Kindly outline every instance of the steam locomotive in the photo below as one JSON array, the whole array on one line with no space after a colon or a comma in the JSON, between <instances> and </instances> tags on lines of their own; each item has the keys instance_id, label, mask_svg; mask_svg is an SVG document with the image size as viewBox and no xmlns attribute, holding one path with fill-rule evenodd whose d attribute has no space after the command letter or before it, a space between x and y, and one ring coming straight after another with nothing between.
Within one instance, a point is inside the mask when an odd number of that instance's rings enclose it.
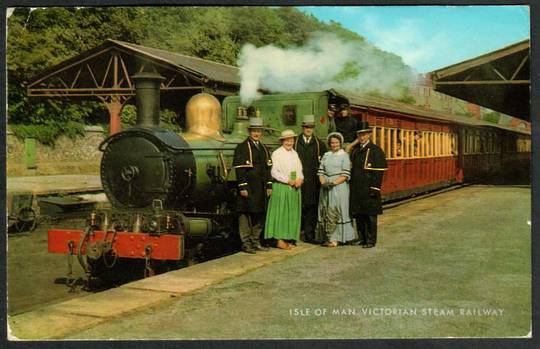
<instances>
[{"instance_id":1,"label":"steam locomotive","mask_svg":"<svg viewBox=\"0 0 540 349\"><path fill-rule=\"evenodd\" d=\"M372 97L359 96L349 92L336 90L287 94L265 95L248 109L242 105L239 95L227 97L221 104L215 97L204 93L193 96L186 105L186 131L179 134L159 127L160 92L161 76L144 72L134 76L137 101L137 126L110 136L99 147L103 154L101 165L102 186L113 208L93 213L88 220L86 229L49 230L48 235L49 252L76 256L88 277L118 278L132 272L140 276L147 276L237 249L239 245L233 204L236 193L236 180L232 165L234 148L246 138L250 112L261 113L265 124L263 141L272 149L279 145L279 132L287 127L301 133L301 115L316 115L315 135L323 139L333 129L328 110L330 105L350 105L351 117L368 120L373 127L372 140L385 150L389 167L384 179L382 191L383 200L395 200L475 178L501 173L503 169L527 170L530 157L530 131L431 110Z\"/></svg>"}]
</instances>

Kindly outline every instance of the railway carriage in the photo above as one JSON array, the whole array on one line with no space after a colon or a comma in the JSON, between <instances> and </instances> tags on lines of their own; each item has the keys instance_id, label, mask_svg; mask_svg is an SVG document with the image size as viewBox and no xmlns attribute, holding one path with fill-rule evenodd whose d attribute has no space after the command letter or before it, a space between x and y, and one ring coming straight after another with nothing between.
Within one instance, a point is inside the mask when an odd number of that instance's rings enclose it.
<instances>
[{"instance_id":1,"label":"railway carriage","mask_svg":"<svg viewBox=\"0 0 540 349\"><path fill-rule=\"evenodd\" d=\"M159 128L159 76L144 73L134 77L136 84L138 113L136 126L111 136L102 143L101 179L112 208L93 213L84 231L75 229L49 231L49 252L75 255L87 273L89 281L92 276L111 278L123 276L126 266L144 276L179 266L192 259L205 259L211 249L218 255L222 245L233 251L237 245L236 221L233 204L237 185L232 163L235 146L246 138L248 118L260 112L265 124L263 140L272 150L279 145L279 133L287 127L301 133L302 116L308 114L316 115L315 133L319 138L326 138L331 124L327 111L330 103L349 103L353 117L368 121L373 128L372 140L386 152L389 167L382 186L383 201L394 200L489 175L498 175L507 170L527 170L530 153L530 134L525 130L513 129L484 121L433 111L386 99L356 95L347 91L333 90L314 92L266 95L247 106L242 104L239 96L226 97L221 104L213 96L202 94L194 96L186 106L186 132L176 133Z\"/></svg>"}]
</instances>

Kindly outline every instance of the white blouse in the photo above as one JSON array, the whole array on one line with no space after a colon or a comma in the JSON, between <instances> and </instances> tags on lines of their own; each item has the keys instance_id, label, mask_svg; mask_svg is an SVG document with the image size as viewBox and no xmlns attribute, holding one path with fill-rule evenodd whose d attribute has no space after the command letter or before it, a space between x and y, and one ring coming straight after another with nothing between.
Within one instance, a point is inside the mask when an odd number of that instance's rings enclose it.
<instances>
[{"instance_id":1,"label":"white blouse","mask_svg":"<svg viewBox=\"0 0 540 349\"><path fill-rule=\"evenodd\" d=\"M291 176L291 172L296 171L296 179L303 179L302 166L301 162L297 153L294 149L288 150L281 146L272 153L272 165L271 174L273 178L282 183L287 184Z\"/></svg>"}]
</instances>

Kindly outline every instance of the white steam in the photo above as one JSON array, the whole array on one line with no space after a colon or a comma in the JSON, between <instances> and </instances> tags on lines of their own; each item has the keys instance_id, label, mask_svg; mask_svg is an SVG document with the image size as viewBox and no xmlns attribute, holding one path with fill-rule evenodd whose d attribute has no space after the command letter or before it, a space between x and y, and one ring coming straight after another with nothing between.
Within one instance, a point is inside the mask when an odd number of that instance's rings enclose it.
<instances>
[{"instance_id":1,"label":"white steam","mask_svg":"<svg viewBox=\"0 0 540 349\"><path fill-rule=\"evenodd\" d=\"M391 97L397 98L403 96L403 87L412 81L412 71L395 61L383 57L381 51L368 44L343 40L333 34L325 33L315 33L304 46L285 49L270 45L257 48L250 44L245 44L241 51L239 61L241 80L240 96L243 104L247 105L260 97L259 88L273 92L297 92L318 91L334 88L340 88L358 92L374 92Z\"/></svg>"}]
</instances>

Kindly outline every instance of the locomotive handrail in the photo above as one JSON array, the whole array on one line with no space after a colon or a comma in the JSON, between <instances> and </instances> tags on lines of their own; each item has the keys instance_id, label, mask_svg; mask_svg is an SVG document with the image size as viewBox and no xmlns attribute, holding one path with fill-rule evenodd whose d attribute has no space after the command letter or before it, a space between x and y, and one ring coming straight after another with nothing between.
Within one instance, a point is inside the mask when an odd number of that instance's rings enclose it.
<instances>
[{"instance_id":1,"label":"locomotive handrail","mask_svg":"<svg viewBox=\"0 0 540 349\"><path fill-rule=\"evenodd\" d=\"M223 151L221 148L218 153L221 164L223 169L223 173L222 180L224 181L227 179L228 175L228 169L224 158Z\"/></svg>"},{"instance_id":2,"label":"locomotive handrail","mask_svg":"<svg viewBox=\"0 0 540 349\"><path fill-rule=\"evenodd\" d=\"M84 241L88 238L90 234L93 230L91 226L87 226L85 229L84 234L82 238L80 238L77 249L77 257L79 262L81 266L87 275L89 272L88 266L87 264L84 260L82 254L82 247L84 243Z\"/></svg>"},{"instance_id":3,"label":"locomotive handrail","mask_svg":"<svg viewBox=\"0 0 540 349\"><path fill-rule=\"evenodd\" d=\"M276 128L265 126L264 125L263 130L273 131L274 132L281 133L281 130L280 130Z\"/></svg>"}]
</instances>

